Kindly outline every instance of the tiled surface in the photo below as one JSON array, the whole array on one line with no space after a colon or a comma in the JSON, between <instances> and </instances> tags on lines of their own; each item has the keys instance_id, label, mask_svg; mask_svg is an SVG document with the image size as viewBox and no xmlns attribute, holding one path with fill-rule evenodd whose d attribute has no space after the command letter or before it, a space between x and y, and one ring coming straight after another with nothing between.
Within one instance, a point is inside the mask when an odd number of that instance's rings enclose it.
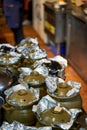
<instances>
[{"instance_id":1,"label":"tiled surface","mask_svg":"<svg viewBox=\"0 0 87 130\"><path fill-rule=\"evenodd\" d=\"M87 112L87 85L80 77L68 63L68 65L66 69L66 81L69 80L80 82L82 85L80 92L82 99L82 105L83 109ZM48 57L54 57L54 54L50 51L49 47L46 46L43 41L35 31L32 26L33 25L27 25L29 26L24 26L23 29L24 29L24 33L25 37L39 38L38 39L40 47L45 49L48 55ZM3 27L3 34L7 42L14 45L14 40L13 35L11 31L6 24L4 20L3 23L1 27L2 29Z\"/></svg>"}]
</instances>

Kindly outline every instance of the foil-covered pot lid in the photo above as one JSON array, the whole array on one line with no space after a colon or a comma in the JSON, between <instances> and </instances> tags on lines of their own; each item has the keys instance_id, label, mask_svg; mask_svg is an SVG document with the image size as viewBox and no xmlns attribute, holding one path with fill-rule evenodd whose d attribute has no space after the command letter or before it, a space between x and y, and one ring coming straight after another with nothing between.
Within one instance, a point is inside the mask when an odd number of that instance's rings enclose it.
<instances>
[{"instance_id":1,"label":"foil-covered pot lid","mask_svg":"<svg viewBox=\"0 0 87 130\"><path fill-rule=\"evenodd\" d=\"M17 49L13 46L9 44L5 43L4 43L0 45L0 52L6 53L11 52L15 52L16 50Z\"/></svg>"},{"instance_id":2,"label":"foil-covered pot lid","mask_svg":"<svg viewBox=\"0 0 87 130\"><path fill-rule=\"evenodd\" d=\"M18 63L20 61L21 55L14 52L10 53L8 53L7 55L7 53L2 55L0 58L0 66L6 66L4 65L8 66L6 65L12 65Z\"/></svg>"},{"instance_id":3,"label":"foil-covered pot lid","mask_svg":"<svg viewBox=\"0 0 87 130\"><path fill-rule=\"evenodd\" d=\"M67 92L71 90L73 88L65 82L61 82L63 83L59 83L59 85L57 87L56 91L54 92L56 96L63 97L65 97Z\"/></svg>"},{"instance_id":4,"label":"foil-covered pot lid","mask_svg":"<svg viewBox=\"0 0 87 130\"><path fill-rule=\"evenodd\" d=\"M45 81L45 77L36 71L32 71L30 74L30 75L25 76L23 79L24 82L26 82L31 85L39 85L44 83Z\"/></svg>"},{"instance_id":5,"label":"foil-covered pot lid","mask_svg":"<svg viewBox=\"0 0 87 130\"><path fill-rule=\"evenodd\" d=\"M29 58L29 55L32 50L34 51L35 50L39 49L38 43L37 39L29 38L30 37L23 39L20 44L17 45L17 51L22 54L25 58Z\"/></svg>"},{"instance_id":6,"label":"foil-covered pot lid","mask_svg":"<svg viewBox=\"0 0 87 130\"><path fill-rule=\"evenodd\" d=\"M38 41L37 38L32 38L28 37L24 39L20 42L21 43L17 45L17 48L20 47L24 46L29 47L34 44L34 45L38 45Z\"/></svg>"},{"instance_id":7,"label":"foil-covered pot lid","mask_svg":"<svg viewBox=\"0 0 87 130\"><path fill-rule=\"evenodd\" d=\"M47 95L43 97L42 98L38 103L37 105L33 105L32 111L36 114L38 120L43 126L43 124L47 125L48 123L52 123L49 125L56 128L53 129L57 128L56 129L60 127L61 128L64 130L69 130L73 124L76 118L77 114L81 112L81 109L71 108L73 109L68 109L64 107L61 107L59 102L58 102L52 98L48 95ZM65 113L64 116L63 116L62 110L66 111L66 115ZM55 116L58 116L57 113L58 115L59 113L58 121L56 117L55 119ZM46 116L45 114L46 111ZM54 116L51 115L53 114ZM62 116L61 114L62 112ZM68 118L67 116L68 114ZM65 120L64 118L65 116Z\"/></svg>"},{"instance_id":8,"label":"foil-covered pot lid","mask_svg":"<svg viewBox=\"0 0 87 130\"><path fill-rule=\"evenodd\" d=\"M30 52L29 57L30 55L30 59L38 59L36 60L40 59L48 57L47 56L46 51L39 48L39 49L32 52Z\"/></svg>"},{"instance_id":9,"label":"foil-covered pot lid","mask_svg":"<svg viewBox=\"0 0 87 130\"><path fill-rule=\"evenodd\" d=\"M57 106L55 107L50 108L52 109L45 110L43 113L42 111L41 118L40 122L45 125L50 126L51 126L52 122L53 124L60 123L66 123L70 121L71 117L71 115L66 111L67 110L61 107Z\"/></svg>"},{"instance_id":10,"label":"foil-covered pot lid","mask_svg":"<svg viewBox=\"0 0 87 130\"><path fill-rule=\"evenodd\" d=\"M33 93L29 91L24 89L21 89L15 92L8 96L10 97L6 98L7 103L12 105L15 106L26 106L32 104L33 101L37 99L36 98L34 94L35 93Z\"/></svg>"},{"instance_id":11,"label":"foil-covered pot lid","mask_svg":"<svg viewBox=\"0 0 87 130\"><path fill-rule=\"evenodd\" d=\"M64 98L62 99L67 99L68 97L68 99L73 97L79 94L81 86L81 83L73 81L67 81L67 82L62 80L61 81L59 77L58 79L55 77L49 77L51 76L47 77L45 81L46 81L46 83L48 90L47 91L50 96L56 98L57 99L61 98L60 99Z\"/></svg>"}]
</instances>

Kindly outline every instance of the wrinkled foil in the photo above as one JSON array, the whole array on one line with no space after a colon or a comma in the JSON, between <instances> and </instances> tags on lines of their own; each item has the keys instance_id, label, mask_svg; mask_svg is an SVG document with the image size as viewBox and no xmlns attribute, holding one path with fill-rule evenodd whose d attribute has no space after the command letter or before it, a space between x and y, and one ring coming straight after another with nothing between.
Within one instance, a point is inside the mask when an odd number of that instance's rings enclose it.
<instances>
[{"instance_id":1,"label":"wrinkled foil","mask_svg":"<svg viewBox=\"0 0 87 130\"><path fill-rule=\"evenodd\" d=\"M19 90L23 89L27 90L28 89L28 85L26 84L18 84L14 86L12 86L12 87L5 90L4 93L7 97L11 94Z\"/></svg>"},{"instance_id":2,"label":"wrinkled foil","mask_svg":"<svg viewBox=\"0 0 87 130\"><path fill-rule=\"evenodd\" d=\"M60 104L53 99L48 95L47 95L43 97L42 98L38 103L37 105L33 105L33 107L32 111L37 114L40 119L41 112L42 113L44 111L53 107L60 106Z\"/></svg>"},{"instance_id":3,"label":"wrinkled foil","mask_svg":"<svg viewBox=\"0 0 87 130\"><path fill-rule=\"evenodd\" d=\"M58 69L58 67L56 70L54 65L54 70L56 71L52 72L50 71L53 69L48 66L50 65L46 66L48 65L46 64L51 64L51 62L55 60L53 60L53 58L48 59L50 58L43 58L45 59L37 60L33 65L34 68L40 65L44 65L48 68L49 72L49 75L55 75L50 73L56 73L55 74L56 76L61 78L64 79L65 79L65 68L63 64L62 66L58 61L54 61L56 62L59 64L60 64L61 68L62 69ZM51 59L52 59L52 60L51 61ZM56 65L56 67L57 67L57 66Z\"/></svg>"},{"instance_id":4,"label":"wrinkled foil","mask_svg":"<svg viewBox=\"0 0 87 130\"><path fill-rule=\"evenodd\" d=\"M32 38L23 40L17 48L17 51L23 54L23 56L27 57L25 58L36 59L40 59L47 56L46 51L45 50L41 50L38 45L38 41L35 39L30 39Z\"/></svg>"},{"instance_id":5,"label":"wrinkled foil","mask_svg":"<svg viewBox=\"0 0 87 130\"><path fill-rule=\"evenodd\" d=\"M22 81L23 83L23 80L22 80L24 76L30 75L32 71L35 71L44 76L45 77L47 77L49 73L49 72L47 67L43 65L39 65L33 70L31 68L25 67L21 67L17 70L21 73L19 74L20 80L19 78L20 81L18 82Z\"/></svg>"},{"instance_id":6,"label":"wrinkled foil","mask_svg":"<svg viewBox=\"0 0 87 130\"><path fill-rule=\"evenodd\" d=\"M26 43L29 44L31 42L34 44L38 45L38 39L36 38L32 38L28 37L24 39L23 39L18 46L25 45Z\"/></svg>"},{"instance_id":7,"label":"wrinkled foil","mask_svg":"<svg viewBox=\"0 0 87 130\"><path fill-rule=\"evenodd\" d=\"M59 55L56 56L52 58L49 58L50 60L55 61L59 63L64 67L67 67L67 60L61 56Z\"/></svg>"},{"instance_id":8,"label":"wrinkled foil","mask_svg":"<svg viewBox=\"0 0 87 130\"><path fill-rule=\"evenodd\" d=\"M21 46L17 48L17 51L22 54L25 58L29 58L29 49L25 46Z\"/></svg>"},{"instance_id":9,"label":"wrinkled foil","mask_svg":"<svg viewBox=\"0 0 87 130\"><path fill-rule=\"evenodd\" d=\"M19 77L23 77L27 75L31 75L30 74L32 71L32 69L27 67L20 67L19 69L18 67L19 74L20 72Z\"/></svg>"},{"instance_id":10,"label":"wrinkled foil","mask_svg":"<svg viewBox=\"0 0 87 130\"><path fill-rule=\"evenodd\" d=\"M14 121L10 124L7 122L3 122L3 124L1 126L0 130L52 130L52 127L41 127L37 128L32 126L33 127L29 126L26 126L21 123L17 122L18 121Z\"/></svg>"},{"instance_id":11,"label":"wrinkled foil","mask_svg":"<svg viewBox=\"0 0 87 130\"><path fill-rule=\"evenodd\" d=\"M1 58L0 56L0 64L3 65L15 64L16 63L20 60L21 56L22 55L15 52L11 52L9 53L3 54Z\"/></svg>"},{"instance_id":12,"label":"wrinkled foil","mask_svg":"<svg viewBox=\"0 0 87 130\"><path fill-rule=\"evenodd\" d=\"M30 87L30 89L27 84L19 84L14 86L13 86L10 88L4 91L5 96L6 94L6 98L7 98L13 93L19 90L23 89L33 93L35 95L36 99L32 101L33 102L32 103L39 100L39 93L40 93L38 88L34 88ZM29 103L30 105L31 103L31 102ZM19 106L21 105L20 103ZM10 102L11 102L11 101L10 100Z\"/></svg>"},{"instance_id":13,"label":"wrinkled foil","mask_svg":"<svg viewBox=\"0 0 87 130\"><path fill-rule=\"evenodd\" d=\"M59 83L66 82L62 79L57 77L49 76L48 76L45 81L46 83L46 85L50 93L51 91L51 93L54 92L56 90Z\"/></svg>"},{"instance_id":14,"label":"wrinkled foil","mask_svg":"<svg viewBox=\"0 0 87 130\"><path fill-rule=\"evenodd\" d=\"M41 119L41 113L45 111L46 110L51 109L53 107L60 106L60 103L57 102L48 95L47 95L43 97L42 98L38 103L37 105L33 105L32 111L36 114L39 119L40 121ZM59 127L63 129L64 130L69 130L71 126L72 126L77 115L77 114L81 112L81 109L78 109L74 108L76 109L72 108L74 109L69 109L69 110L64 107L61 107L68 112L71 116L70 122L64 123L58 123L58 121L55 125L54 123L50 125L53 127Z\"/></svg>"},{"instance_id":15,"label":"wrinkled foil","mask_svg":"<svg viewBox=\"0 0 87 130\"><path fill-rule=\"evenodd\" d=\"M55 95L55 93L54 93L57 88L59 83L65 82L64 80L60 78L49 76L48 76L45 81L46 83L47 89L48 87L49 93L50 91L52 95ZM81 83L69 80L69 81L66 82L66 83L72 87L73 88L66 93L66 97L67 97L71 96L80 92L81 84Z\"/></svg>"},{"instance_id":16,"label":"wrinkled foil","mask_svg":"<svg viewBox=\"0 0 87 130\"><path fill-rule=\"evenodd\" d=\"M36 68L36 67L45 63L51 63L51 61L45 58L44 59L38 60L37 59L33 65L34 68Z\"/></svg>"},{"instance_id":17,"label":"wrinkled foil","mask_svg":"<svg viewBox=\"0 0 87 130\"><path fill-rule=\"evenodd\" d=\"M71 90L67 92L66 96L70 96L74 94L76 94L80 92L81 84L81 83L69 80L67 83L68 85L72 86L72 89Z\"/></svg>"},{"instance_id":18,"label":"wrinkled foil","mask_svg":"<svg viewBox=\"0 0 87 130\"><path fill-rule=\"evenodd\" d=\"M0 52L6 53L7 52L7 53L10 52L15 52L16 48L12 45L5 43L1 44L0 45ZM9 51L7 51L7 50L8 50Z\"/></svg>"},{"instance_id":19,"label":"wrinkled foil","mask_svg":"<svg viewBox=\"0 0 87 130\"><path fill-rule=\"evenodd\" d=\"M35 37L35 39L31 38L27 38L21 41L21 43L17 46L17 50L19 53L23 53L22 54L25 58L29 58L29 55L32 50L39 50L38 41Z\"/></svg>"},{"instance_id":20,"label":"wrinkled foil","mask_svg":"<svg viewBox=\"0 0 87 130\"><path fill-rule=\"evenodd\" d=\"M47 77L49 73L49 70L48 69L45 65L41 66L43 65L39 65L33 70L36 71L45 77Z\"/></svg>"},{"instance_id":21,"label":"wrinkled foil","mask_svg":"<svg viewBox=\"0 0 87 130\"><path fill-rule=\"evenodd\" d=\"M32 59L39 59L47 57L46 51L41 49L39 49L34 52L29 54L31 60Z\"/></svg>"}]
</instances>

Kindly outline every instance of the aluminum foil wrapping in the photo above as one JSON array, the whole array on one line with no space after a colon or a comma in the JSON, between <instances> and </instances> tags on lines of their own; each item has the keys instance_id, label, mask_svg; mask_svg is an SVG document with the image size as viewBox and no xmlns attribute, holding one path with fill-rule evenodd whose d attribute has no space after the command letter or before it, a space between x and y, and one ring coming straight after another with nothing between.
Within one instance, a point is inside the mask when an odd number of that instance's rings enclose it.
<instances>
[{"instance_id":1,"label":"aluminum foil wrapping","mask_svg":"<svg viewBox=\"0 0 87 130\"><path fill-rule=\"evenodd\" d=\"M23 39L18 46L29 44L31 42L34 44L38 45L38 39L36 38L32 38L28 37L24 39Z\"/></svg>"},{"instance_id":2,"label":"aluminum foil wrapping","mask_svg":"<svg viewBox=\"0 0 87 130\"><path fill-rule=\"evenodd\" d=\"M66 82L62 79L57 77L49 76L48 76L45 81L46 81L46 85L50 93L51 91L51 93L54 92L56 90L59 83Z\"/></svg>"},{"instance_id":3,"label":"aluminum foil wrapping","mask_svg":"<svg viewBox=\"0 0 87 130\"><path fill-rule=\"evenodd\" d=\"M56 106L60 106L60 104L53 99L48 95L47 95L43 97L42 98L37 105L33 105L33 107L32 111L38 115L39 118L41 114L41 113L46 110Z\"/></svg>"},{"instance_id":4,"label":"aluminum foil wrapping","mask_svg":"<svg viewBox=\"0 0 87 130\"><path fill-rule=\"evenodd\" d=\"M61 56L59 55L56 56L52 58L49 58L50 60L55 61L59 63L64 67L67 67L67 60Z\"/></svg>"},{"instance_id":5,"label":"aluminum foil wrapping","mask_svg":"<svg viewBox=\"0 0 87 130\"><path fill-rule=\"evenodd\" d=\"M6 61L6 64L10 65L8 64L13 64L17 63L20 59L20 57L15 57L17 56L10 58Z\"/></svg>"},{"instance_id":6,"label":"aluminum foil wrapping","mask_svg":"<svg viewBox=\"0 0 87 130\"><path fill-rule=\"evenodd\" d=\"M67 83L68 85L72 86L72 89L71 90L67 92L66 96L71 96L72 95L80 92L81 84L81 83L69 80Z\"/></svg>"},{"instance_id":7,"label":"aluminum foil wrapping","mask_svg":"<svg viewBox=\"0 0 87 130\"><path fill-rule=\"evenodd\" d=\"M33 50L38 50L39 48L38 44L38 40L36 39L31 38L27 38L21 41L21 42L17 47L17 51L22 54L25 58L29 58L29 53Z\"/></svg>"},{"instance_id":8,"label":"aluminum foil wrapping","mask_svg":"<svg viewBox=\"0 0 87 130\"><path fill-rule=\"evenodd\" d=\"M4 93L7 97L8 96L13 93L21 89L23 89L27 90L28 89L28 85L26 84L18 84L14 86L12 86L12 87L5 90Z\"/></svg>"},{"instance_id":9,"label":"aluminum foil wrapping","mask_svg":"<svg viewBox=\"0 0 87 130\"><path fill-rule=\"evenodd\" d=\"M5 43L4 43L0 45L0 52L6 53L11 52L15 52L16 48L13 46L9 44Z\"/></svg>"},{"instance_id":10,"label":"aluminum foil wrapping","mask_svg":"<svg viewBox=\"0 0 87 130\"><path fill-rule=\"evenodd\" d=\"M45 63L50 63L51 61L45 58L40 60L35 61L35 64L34 62L33 66L35 69L36 67Z\"/></svg>"},{"instance_id":11,"label":"aluminum foil wrapping","mask_svg":"<svg viewBox=\"0 0 87 130\"><path fill-rule=\"evenodd\" d=\"M36 100L36 102L39 98L39 93L40 93L38 88L34 88L30 87L29 89L29 86L26 84L18 84L14 86L13 86L10 88L4 91L5 96L6 94L6 98L7 98L13 93L19 90L23 89L31 92L34 93L34 94L36 98L34 101Z\"/></svg>"},{"instance_id":12,"label":"aluminum foil wrapping","mask_svg":"<svg viewBox=\"0 0 87 130\"><path fill-rule=\"evenodd\" d=\"M19 77L21 78L27 75L31 75L30 74L32 71L32 69L27 67L20 67L19 69L18 67L19 74L20 72Z\"/></svg>"},{"instance_id":13,"label":"aluminum foil wrapping","mask_svg":"<svg viewBox=\"0 0 87 130\"><path fill-rule=\"evenodd\" d=\"M18 52L22 54L25 58L29 58L29 49L28 48L24 46L19 46L21 47L17 48Z\"/></svg>"},{"instance_id":14,"label":"aluminum foil wrapping","mask_svg":"<svg viewBox=\"0 0 87 130\"><path fill-rule=\"evenodd\" d=\"M54 60L54 58L43 58L45 59L37 60L33 65L34 68L38 66L39 65L44 65L48 68L49 72L49 75L53 75L59 77L63 79L65 79L65 69L64 65L62 65L57 61Z\"/></svg>"},{"instance_id":15,"label":"aluminum foil wrapping","mask_svg":"<svg viewBox=\"0 0 87 130\"><path fill-rule=\"evenodd\" d=\"M19 76L18 82L21 83L25 83L24 79L23 78L30 75L32 71L33 72L37 72L41 75L45 77L47 77L49 73L48 68L44 65L39 65L33 70L29 68L23 67L22 67L18 69L20 73ZM36 81L36 83L34 81L33 85L34 83L37 84L38 84L38 81Z\"/></svg>"},{"instance_id":16,"label":"aluminum foil wrapping","mask_svg":"<svg viewBox=\"0 0 87 130\"><path fill-rule=\"evenodd\" d=\"M33 70L36 71L45 77L47 77L49 73L49 72L48 68L44 65L39 65Z\"/></svg>"},{"instance_id":17,"label":"aluminum foil wrapping","mask_svg":"<svg viewBox=\"0 0 87 130\"><path fill-rule=\"evenodd\" d=\"M43 97L42 98L38 103L37 105L33 105L33 107L32 111L36 114L38 114L36 115L40 118L38 119L41 120L41 113L44 112L44 111L49 109L53 107L60 106L60 103L57 102L48 95L47 95ZM77 115L77 114L81 112L81 110L79 109L69 109L69 110L64 107L62 107L64 110L68 112L71 116L71 118L69 122L65 123L60 123L58 122L54 124L54 123L50 125L53 127L59 127L63 129L64 130L69 130L71 126L72 126Z\"/></svg>"},{"instance_id":18,"label":"aluminum foil wrapping","mask_svg":"<svg viewBox=\"0 0 87 130\"><path fill-rule=\"evenodd\" d=\"M29 54L31 60L32 59L41 59L47 57L47 54L45 50L39 49L34 52Z\"/></svg>"},{"instance_id":19,"label":"aluminum foil wrapping","mask_svg":"<svg viewBox=\"0 0 87 130\"><path fill-rule=\"evenodd\" d=\"M0 130L52 130L52 127L41 127L37 128L32 126L33 127L29 126L26 126L21 123L17 122L18 121L14 121L10 124L7 122L3 122L3 124L1 126Z\"/></svg>"},{"instance_id":20,"label":"aluminum foil wrapping","mask_svg":"<svg viewBox=\"0 0 87 130\"><path fill-rule=\"evenodd\" d=\"M46 86L47 86L49 92L53 94L51 95L55 95L55 93L54 93L57 88L59 83L66 82L62 79L57 77L48 76L45 81L46 82ZM76 82L69 80L71 81L69 81L66 83L72 87L73 88L66 93L66 97L73 96L71 95L79 93L81 87L81 83Z\"/></svg>"},{"instance_id":21,"label":"aluminum foil wrapping","mask_svg":"<svg viewBox=\"0 0 87 130\"><path fill-rule=\"evenodd\" d=\"M21 58L21 54L19 54L15 52L9 52L11 53L6 54L8 53L2 55L2 57L0 57L0 64L3 65L9 65L14 64L18 62L19 62L19 61Z\"/></svg>"},{"instance_id":22,"label":"aluminum foil wrapping","mask_svg":"<svg viewBox=\"0 0 87 130\"><path fill-rule=\"evenodd\" d=\"M39 65L33 70L30 68L26 67L22 67L18 68L18 70L20 74L19 75L20 79L18 80L22 79L24 76L29 75L30 75L30 74L32 71L35 72L33 71L37 72L45 77L47 77L48 76L49 72L48 68L44 65ZM22 81L23 80L21 80L21 81Z\"/></svg>"}]
</instances>

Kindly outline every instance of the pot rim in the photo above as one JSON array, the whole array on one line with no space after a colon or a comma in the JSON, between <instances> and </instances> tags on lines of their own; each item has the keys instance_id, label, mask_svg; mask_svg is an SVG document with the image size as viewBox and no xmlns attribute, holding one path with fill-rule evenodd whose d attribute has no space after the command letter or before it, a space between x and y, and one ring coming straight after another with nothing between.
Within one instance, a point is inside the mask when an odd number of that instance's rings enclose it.
<instances>
[{"instance_id":1,"label":"pot rim","mask_svg":"<svg viewBox=\"0 0 87 130\"><path fill-rule=\"evenodd\" d=\"M10 100L9 97L14 93L12 93L8 96L6 96L5 101L6 99L6 103L16 108L23 108L31 106L36 103L39 99L37 99L36 96L34 100L29 102L30 103L25 104L21 104L20 106L20 104L16 104L12 103L8 100Z\"/></svg>"},{"instance_id":2,"label":"pot rim","mask_svg":"<svg viewBox=\"0 0 87 130\"><path fill-rule=\"evenodd\" d=\"M15 105L8 102L6 98L6 100L7 104L14 107L18 109L22 109L31 107L33 105L39 101L37 100L36 100L26 105L20 105L22 106L18 105Z\"/></svg>"},{"instance_id":3,"label":"pot rim","mask_svg":"<svg viewBox=\"0 0 87 130\"><path fill-rule=\"evenodd\" d=\"M52 97L56 99L61 99L61 100L74 98L75 97L81 94L78 93L80 92L73 94L74 95L64 97L60 96L53 95L53 93L50 93L48 89L47 88L47 93Z\"/></svg>"},{"instance_id":4,"label":"pot rim","mask_svg":"<svg viewBox=\"0 0 87 130\"><path fill-rule=\"evenodd\" d=\"M41 118L37 115L36 114L37 120L38 120L40 124L47 126L49 125L45 122L44 122L43 118L41 121ZM60 128L58 125L57 127L55 123L54 123L52 125L53 128ZM49 111L51 109L48 109L44 111ZM70 118L71 120L71 116L70 114ZM43 111L42 113L44 113ZM53 108L54 108L54 107L53 106ZM67 113L68 115L68 112ZM55 112L55 114L56 114L56 113ZM68 122L67 121L67 123L68 123ZM62 123L61 122L61 124L62 124Z\"/></svg>"}]
</instances>

